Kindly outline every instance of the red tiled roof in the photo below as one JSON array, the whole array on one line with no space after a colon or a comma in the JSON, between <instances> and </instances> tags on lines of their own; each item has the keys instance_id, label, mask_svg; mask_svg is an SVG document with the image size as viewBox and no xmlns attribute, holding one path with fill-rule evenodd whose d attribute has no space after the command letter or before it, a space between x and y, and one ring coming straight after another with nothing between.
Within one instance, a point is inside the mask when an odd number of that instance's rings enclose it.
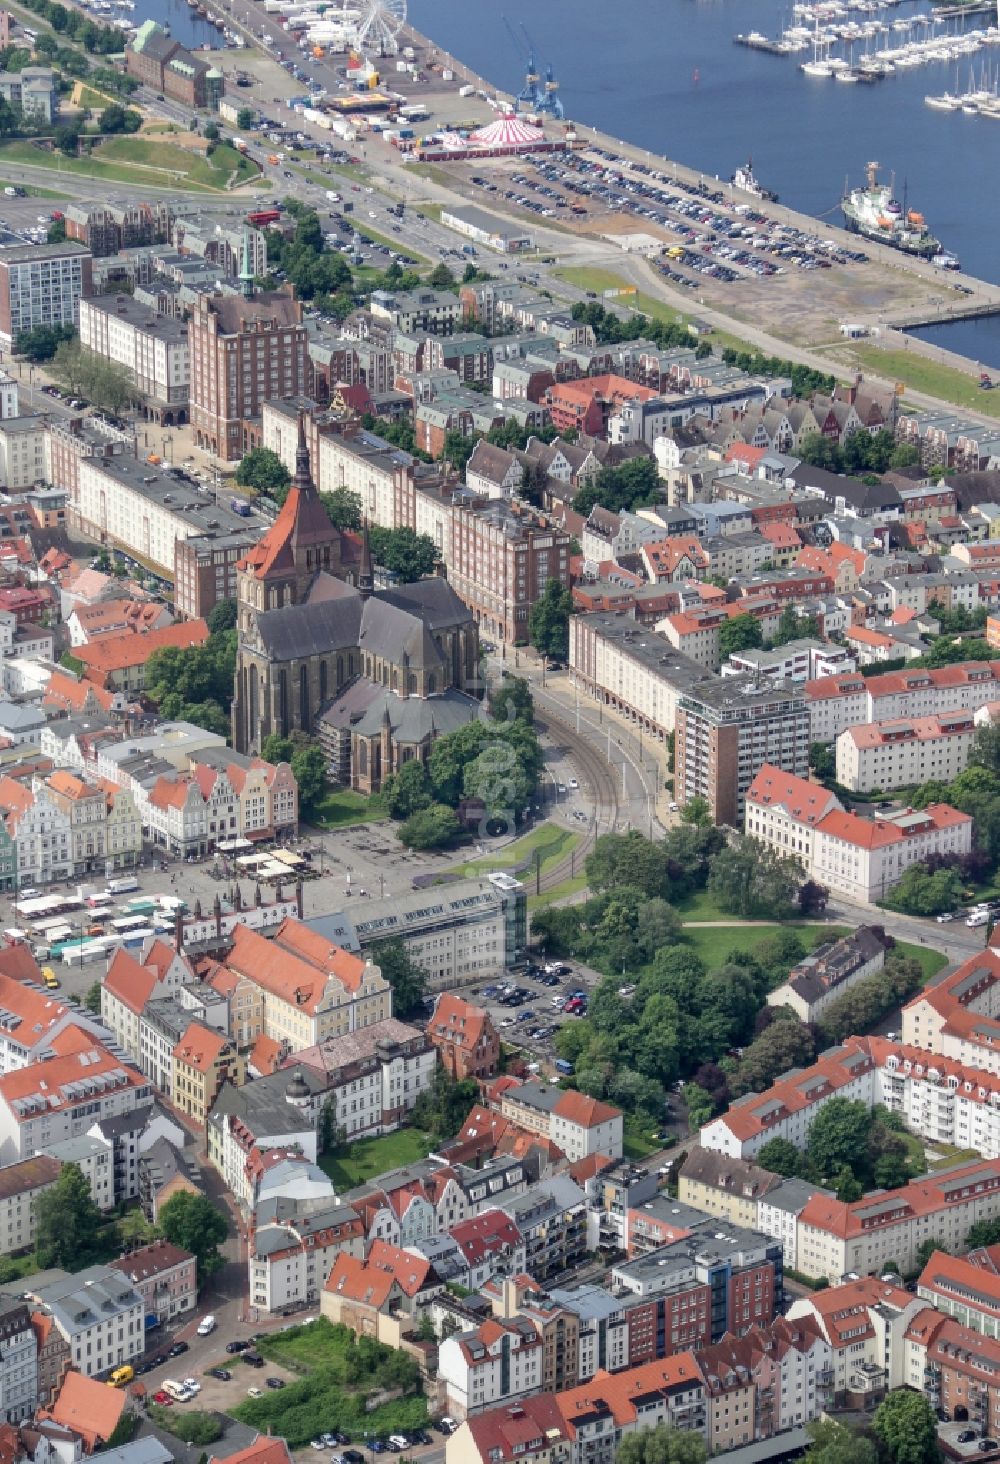
<instances>
[{"instance_id":1,"label":"red tiled roof","mask_svg":"<svg viewBox=\"0 0 1000 1464\"><path fill-rule=\"evenodd\" d=\"M617 1427L633 1426L639 1419L639 1404L657 1392L667 1395L684 1387L704 1389L704 1378L693 1352L685 1351L666 1358L613 1374L600 1370L587 1382L556 1395L556 1401L570 1437L576 1438L577 1424L585 1420L589 1422L595 1414L610 1413Z\"/></svg>"},{"instance_id":2,"label":"red tiled roof","mask_svg":"<svg viewBox=\"0 0 1000 1464\"><path fill-rule=\"evenodd\" d=\"M761 767L747 791L746 801L764 807L782 807L795 821L815 825L838 804L836 797L822 786L784 771L766 762Z\"/></svg>"},{"instance_id":3,"label":"red tiled roof","mask_svg":"<svg viewBox=\"0 0 1000 1464\"><path fill-rule=\"evenodd\" d=\"M466 1261L471 1265L476 1265L487 1256L508 1246L513 1247L520 1243L520 1233L512 1220L500 1210L489 1210L470 1218L452 1227L449 1232L460 1248Z\"/></svg>"},{"instance_id":4,"label":"red tiled roof","mask_svg":"<svg viewBox=\"0 0 1000 1464\"><path fill-rule=\"evenodd\" d=\"M115 672L144 663L155 650L170 647L185 648L203 644L208 638L209 632L205 620L190 620L152 631L140 637L129 631L102 637L92 644L75 647L73 656L81 662L87 677L101 679Z\"/></svg>"},{"instance_id":5,"label":"red tiled roof","mask_svg":"<svg viewBox=\"0 0 1000 1464\"><path fill-rule=\"evenodd\" d=\"M88 1452L92 1452L99 1443L105 1443L110 1437L121 1418L127 1401L125 1390L110 1387L105 1383L72 1370L66 1373L59 1392L50 1408L39 1410L38 1418L48 1419L65 1427L80 1435Z\"/></svg>"},{"instance_id":6,"label":"red tiled roof","mask_svg":"<svg viewBox=\"0 0 1000 1464\"><path fill-rule=\"evenodd\" d=\"M196 1021L191 1021L188 1027L173 1050L174 1059L204 1075L212 1072L216 1063L228 1045L228 1040L223 1034Z\"/></svg>"},{"instance_id":7,"label":"red tiled roof","mask_svg":"<svg viewBox=\"0 0 1000 1464\"><path fill-rule=\"evenodd\" d=\"M313 1013L322 999L329 979L335 979L349 992L359 991L366 964L364 960L331 943L296 920L288 917L277 929L272 939L266 939L242 924L236 927L234 944L227 961L231 968L283 1000L306 1012Z\"/></svg>"},{"instance_id":8,"label":"red tiled roof","mask_svg":"<svg viewBox=\"0 0 1000 1464\"><path fill-rule=\"evenodd\" d=\"M159 979L156 972L147 969L135 959L133 955L123 947L119 947L115 952L103 983L105 989L136 1015L141 1014L150 999Z\"/></svg>"},{"instance_id":9,"label":"red tiled roof","mask_svg":"<svg viewBox=\"0 0 1000 1464\"><path fill-rule=\"evenodd\" d=\"M620 1109L572 1089L564 1092L555 1105L554 1113L566 1121L588 1129L622 1116Z\"/></svg>"}]
</instances>

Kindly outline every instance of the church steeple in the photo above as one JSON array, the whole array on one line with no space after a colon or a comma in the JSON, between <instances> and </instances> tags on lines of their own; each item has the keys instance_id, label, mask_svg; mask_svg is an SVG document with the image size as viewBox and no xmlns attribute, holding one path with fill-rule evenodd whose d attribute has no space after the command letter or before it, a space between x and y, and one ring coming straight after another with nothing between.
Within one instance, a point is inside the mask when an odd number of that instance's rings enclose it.
<instances>
[{"instance_id":1,"label":"church steeple","mask_svg":"<svg viewBox=\"0 0 1000 1464\"><path fill-rule=\"evenodd\" d=\"M298 430L296 457L296 469L293 482L299 488L300 492L314 493L315 490L311 474L311 459L305 433L305 414L299 411L297 420Z\"/></svg>"},{"instance_id":2,"label":"church steeple","mask_svg":"<svg viewBox=\"0 0 1000 1464\"><path fill-rule=\"evenodd\" d=\"M358 580L358 588L363 600L369 598L374 591L374 579L373 566L369 538L369 529L367 517L363 520L362 539L362 552Z\"/></svg>"}]
</instances>

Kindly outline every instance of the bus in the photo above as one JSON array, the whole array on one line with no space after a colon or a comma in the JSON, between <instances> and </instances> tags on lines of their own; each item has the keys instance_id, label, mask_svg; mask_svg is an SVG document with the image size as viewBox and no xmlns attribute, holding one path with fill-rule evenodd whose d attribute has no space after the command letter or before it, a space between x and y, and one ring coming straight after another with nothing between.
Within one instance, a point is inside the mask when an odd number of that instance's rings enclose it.
<instances>
[{"instance_id":1,"label":"bus","mask_svg":"<svg viewBox=\"0 0 1000 1464\"><path fill-rule=\"evenodd\" d=\"M281 217L280 209L274 208L248 212L247 221L251 226L258 228L267 227L277 223Z\"/></svg>"}]
</instances>

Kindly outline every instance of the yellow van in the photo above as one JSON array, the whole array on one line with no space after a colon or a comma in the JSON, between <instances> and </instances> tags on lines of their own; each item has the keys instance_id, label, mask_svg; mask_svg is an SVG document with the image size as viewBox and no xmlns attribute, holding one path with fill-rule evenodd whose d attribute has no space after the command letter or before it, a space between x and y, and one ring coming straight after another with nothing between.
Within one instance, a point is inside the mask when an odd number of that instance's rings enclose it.
<instances>
[{"instance_id":1,"label":"yellow van","mask_svg":"<svg viewBox=\"0 0 1000 1464\"><path fill-rule=\"evenodd\" d=\"M46 988L50 990L57 990L60 986L60 982L53 969L49 966L42 967L41 974Z\"/></svg>"},{"instance_id":2,"label":"yellow van","mask_svg":"<svg viewBox=\"0 0 1000 1464\"><path fill-rule=\"evenodd\" d=\"M111 1374L109 1380L110 1385L116 1387L123 1387L130 1383L134 1378L134 1369L128 1365L124 1365L115 1369Z\"/></svg>"}]
</instances>

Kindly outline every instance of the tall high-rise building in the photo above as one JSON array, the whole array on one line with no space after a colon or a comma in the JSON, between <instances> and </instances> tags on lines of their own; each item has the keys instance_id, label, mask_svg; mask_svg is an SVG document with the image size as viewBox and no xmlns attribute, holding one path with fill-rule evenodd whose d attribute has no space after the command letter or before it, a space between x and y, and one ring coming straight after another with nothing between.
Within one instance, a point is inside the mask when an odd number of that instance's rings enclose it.
<instances>
[{"instance_id":1,"label":"tall high-rise building","mask_svg":"<svg viewBox=\"0 0 1000 1464\"><path fill-rule=\"evenodd\" d=\"M245 454L243 422L260 414L264 401L308 393L307 334L300 307L290 287L248 298L223 294L200 295L188 325L190 365L190 417L198 445L226 461L235 461Z\"/></svg>"},{"instance_id":2,"label":"tall high-rise building","mask_svg":"<svg viewBox=\"0 0 1000 1464\"><path fill-rule=\"evenodd\" d=\"M75 241L68 240L55 244L19 245L0 249L0 340L8 347L25 333L37 327L72 326L78 324L79 300L92 291L92 257L90 249Z\"/></svg>"},{"instance_id":3,"label":"tall high-rise building","mask_svg":"<svg viewBox=\"0 0 1000 1464\"><path fill-rule=\"evenodd\" d=\"M761 766L767 763L802 778L808 777L809 713L802 690L785 683L760 683L750 676L712 679L701 682L682 695L677 704L675 750L675 798L681 806L694 797L706 798L713 823L743 827L745 794Z\"/></svg>"}]
</instances>

